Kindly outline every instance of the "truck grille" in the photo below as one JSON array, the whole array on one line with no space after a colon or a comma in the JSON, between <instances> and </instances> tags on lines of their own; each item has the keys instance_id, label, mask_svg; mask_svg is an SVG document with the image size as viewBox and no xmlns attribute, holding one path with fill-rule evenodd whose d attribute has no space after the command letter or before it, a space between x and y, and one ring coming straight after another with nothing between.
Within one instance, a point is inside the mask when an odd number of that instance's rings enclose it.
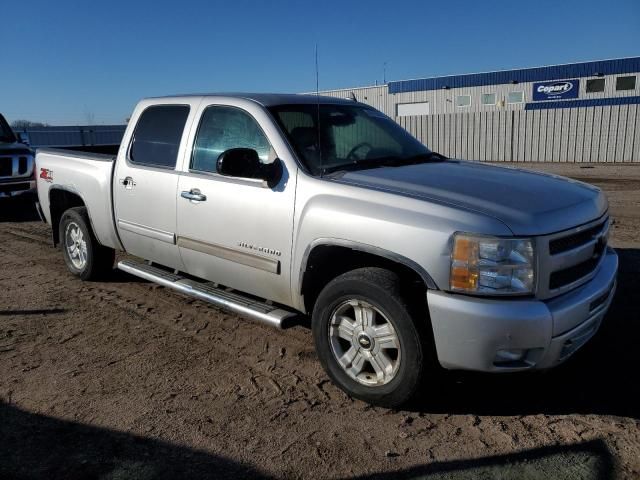
<instances>
[{"instance_id":1,"label":"truck grille","mask_svg":"<svg viewBox=\"0 0 640 480\"><path fill-rule=\"evenodd\" d=\"M562 232L538 238L536 241L538 246L537 250L539 257L538 291L537 296L541 298L550 298L566 292L590 280L595 274L606 252L609 223L608 217L604 216L588 224Z\"/></svg>"},{"instance_id":2,"label":"truck grille","mask_svg":"<svg viewBox=\"0 0 640 480\"><path fill-rule=\"evenodd\" d=\"M4 157L0 158L0 177L10 176L12 175L13 167L13 158L11 157Z\"/></svg>"},{"instance_id":3,"label":"truck grille","mask_svg":"<svg viewBox=\"0 0 640 480\"><path fill-rule=\"evenodd\" d=\"M23 176L26 172L27 174L28 166L28 158L23 156L18 158L18 174Z\"/></svg>"},{"instance_id":4,"label":"truck grille","mask_svg":"<svg viewBox=\"0 0 640 480\"><path fill-rule=\"evenodd\" d=\"M28 177L32 174L34 166L34 161L32 156L28 155L17 155L15 156L8 156L0 157L0 180L18 179Z\"/></svg>"},{"instance_id":5,"label":"truck grille","mask_svg":"<svg viewBox=\"0 0 640 480\"><path fill-rule=\"evenodd\" d=\"M603 221L599 224L584 231L549 241L549 253L553 255L567 251L585 244L591 241L597 234L601 232L606 222Z\"/></svg>"},{"instance_id":6,"label":"truck grille","mask_svg":"<svg viewBox=\"0 0 640 480\"><path fill-rule=\"evenodd\" d=\"M593 257L583 262L568 268L554 272L550 275L549 286L549 290L554 290L577 281L593 272L598 265L605 248L605 242L598 242L595 247Z\"/></svg>"}]
</instances>

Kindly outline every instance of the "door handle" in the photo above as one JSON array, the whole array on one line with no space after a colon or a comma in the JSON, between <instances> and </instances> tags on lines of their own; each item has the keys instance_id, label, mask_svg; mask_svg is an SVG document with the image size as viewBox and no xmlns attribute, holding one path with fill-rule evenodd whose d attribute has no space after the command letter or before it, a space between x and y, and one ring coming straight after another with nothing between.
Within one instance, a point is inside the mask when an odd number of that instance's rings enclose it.
<instances>
[{"instance_id":1,"label":"door handle","mask_svg":"<svg viewBox=\"0 0 640 480\"><path fill-rule=\"evenodd\" d=\"M120 179L120 183L124 186L125 189L132 189L136 184L132 177L128 176L127 177L121 180Z\"/></svg>"},{"instance_id":2,"label":"door handle","mask_svg":"<svg viewBox=\"0 0 640 480\"><path fill-rule=\"evenodd\" d=\"M181 197L192 201L206 201L207 198L206 195L202 194L199 189L194 188L189 191L182 191L181 193Z\"/></svg>"}]
</instances>

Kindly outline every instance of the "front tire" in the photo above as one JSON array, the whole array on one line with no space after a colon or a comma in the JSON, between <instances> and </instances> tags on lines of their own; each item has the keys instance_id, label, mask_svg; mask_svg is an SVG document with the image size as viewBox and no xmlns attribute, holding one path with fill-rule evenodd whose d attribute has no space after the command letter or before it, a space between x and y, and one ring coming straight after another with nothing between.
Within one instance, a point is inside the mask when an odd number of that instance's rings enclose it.
<instances>
[{"instance_id":1,"label":"front tire","mask_svg":"<svg viewBox=\"0 0 640 480\"><path fill-rule=\"evenodd\" d=\"M89 218L85 207L74 207L64 212L59 223L59 236L65 262L70 272L83 280L94 280L103 277L112 270L115 256L115 250L99 244L91 228Z\"/></svg>"},{"instance_id":2,"label":"front tire","mask_svg":"<svg viewBox=\"0 0 640 480\"><path fill-rule=\"evenodd\" d=\"M327 284L318 297L312 316L312 327L317 354L322 365L333 382L349 395L375 405L386 407L397 407L407 402L419 387L425 365L421 335L413 320L407 303L400 290L400 279L395 273L381 268L360 268L339 276Z\"/></svg>"}]
</instances>

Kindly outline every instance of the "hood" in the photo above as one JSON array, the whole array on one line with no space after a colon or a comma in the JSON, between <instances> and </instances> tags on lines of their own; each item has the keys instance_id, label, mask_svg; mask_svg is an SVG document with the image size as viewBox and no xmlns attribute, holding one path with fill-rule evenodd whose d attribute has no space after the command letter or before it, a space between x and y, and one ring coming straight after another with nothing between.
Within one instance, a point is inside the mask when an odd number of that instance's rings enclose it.
<instances>
[{"instance_id":1,"label":"hood","mask_svg":"<svg viewBox=\"0 0 640 480\"><path fill-rule=\"evenodd\" d=\"M498 219L507 225L514 235L541 235L560 231L586 223L603 215L608 207L606 198L597 187L563 177L520 169L499 167L473 162L449 160L442 162L372 169L345 173L334 180L342 183L381 190L396 194L433 201L481 213Z\"/></svg>"},{"instance_id":2,"label":"hood","mask_svg":"<svg viewBox=\"0 0 640 480\"><path fill-rule=\"evenodd\" d=\"M6 143L0 142L0 155L5 154L3 155L24 154L33 154L33 151L27 146L21 143L16 142L14 143Z\"/></svg>"}]
</instances>

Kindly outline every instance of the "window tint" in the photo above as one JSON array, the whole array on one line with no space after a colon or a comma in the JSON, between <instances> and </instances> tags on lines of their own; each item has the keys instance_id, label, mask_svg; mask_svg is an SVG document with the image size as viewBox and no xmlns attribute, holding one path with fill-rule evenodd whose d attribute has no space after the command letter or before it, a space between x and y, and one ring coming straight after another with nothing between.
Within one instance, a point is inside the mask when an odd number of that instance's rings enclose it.
<instances>
[{"instance_id":1,"label":"window tint","mask_svg":"<svg viewBox=\"0 0 640 480\"><path fill-rule=\"evenodd\" d=\"M260 159L264 163L268 162L271 147L265 135L255 120L247 113L235 107L213 106L206 109L203 114L195 142L191 166L192 170L208 172L215 172L217 159L224 151L234 148L250 148L256 150Z\"/></svg>"},{"instance_id":2,"label":"window tint","mask_svg":"<svg viewBox=\"0 0 640 480\"><path fill-rule=\"evenodd\" d=\"M524 95L522 91L518 91L516 92L509 92L508 95L507 99L507 103L511 104L518 103L523 103L524 101Z\"/></svg>"},{"instance_id":3,"label":"window tint","mask_svg":"<svg viewBox=\"0 0 640 480\"><path fill-rule=\"evenodd\" d=\"M586 85L586 92L589 93L604 92L605 88L605 79L603 78L601 79L593 79L587 80Z\"/></svg>"},{"instance_id":4,"label":"window tint","mask_svg":"<svg viewBox=\"0 0 640 480\"><path fill-rule=\"evenodd\" d=\"M494 93L490 93L486 94L482 94L481 101L483 105L495 105L496 103L496 94Z\"/></svg>"},{"instance_id":5,"label":"window tint","mask_svg":"<svg viewBox=\"0 0 640 480\"><path fill-rule=\"evenodd\" d=\"M625 90L634 90L636 85L636 76L626 76L624 77L617 77L616 82L616 90L620 91Z\"/></svg>"},{"instance_id":6,"label":"window tint","mask_svg":"<svg viewBox=\"0 0 640 480\"><path fill-rule=\"evenodd\" d=\"M469 95L460 95L456 97L455 104L458 107L463 107L470 106L471 102L471 96Z\"/></svg>"},{"instance_id":7,"label":"window tint","mask_svg":"<svg viewBox=\"0 0 640 480\"><path fill-rule=\"evenodd\" d=\"M149 107L141 115L136 126L130 152L130 161L137 164L169 168L175 168L179 146L190 107L181 105L164 105Z\"/></svg>"}]
</instances>

